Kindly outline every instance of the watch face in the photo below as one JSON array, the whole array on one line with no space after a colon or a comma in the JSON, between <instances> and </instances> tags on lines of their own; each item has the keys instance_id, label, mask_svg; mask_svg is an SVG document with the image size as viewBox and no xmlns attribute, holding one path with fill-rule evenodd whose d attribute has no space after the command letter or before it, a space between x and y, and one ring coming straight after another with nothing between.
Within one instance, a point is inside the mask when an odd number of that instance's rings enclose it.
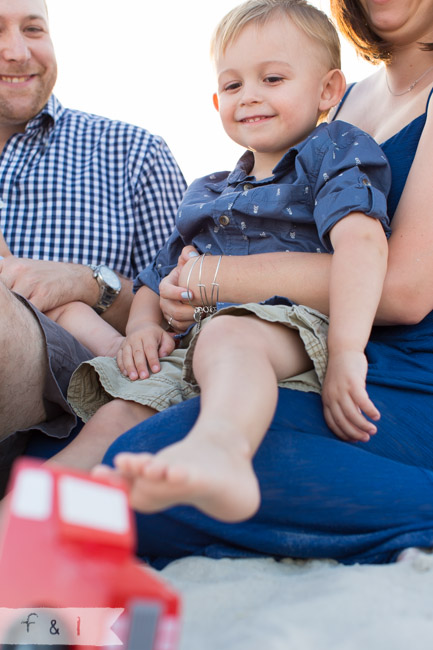
<instances>
[{"instance_id":1,"label":"watch face","mask_svg":"<svg viewBox=\"0 0 433 650\"><path fill-rule=\"evenodd\" d=\"M101 265L99 268L99 274L105 284L107 285L115 291L119 291L121 288L121 284L120 280L114 271L107 266Z\"/></svg>"}]
</instances>

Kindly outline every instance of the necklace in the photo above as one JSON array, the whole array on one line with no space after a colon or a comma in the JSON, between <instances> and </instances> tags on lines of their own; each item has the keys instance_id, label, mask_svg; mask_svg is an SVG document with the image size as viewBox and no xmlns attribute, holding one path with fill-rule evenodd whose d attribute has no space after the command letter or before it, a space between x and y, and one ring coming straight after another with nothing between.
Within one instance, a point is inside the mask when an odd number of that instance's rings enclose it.
<instances>
[{"instance_id":1,"label":"necklace","mask_svg":"<svg viewBox=\"0 0 433 650\"><path fill-rule=\"evenodd\" d=\"M385 70L385 77L387 88L391 95L398 97L398 96L402 96L412 91L414 88L427 74L429 72L433 69L433 66L431 66L417 79L405 90L403 92L397 93L393 92L390 87L389 84L388 78Z\"/></svg>"}]
</instances>

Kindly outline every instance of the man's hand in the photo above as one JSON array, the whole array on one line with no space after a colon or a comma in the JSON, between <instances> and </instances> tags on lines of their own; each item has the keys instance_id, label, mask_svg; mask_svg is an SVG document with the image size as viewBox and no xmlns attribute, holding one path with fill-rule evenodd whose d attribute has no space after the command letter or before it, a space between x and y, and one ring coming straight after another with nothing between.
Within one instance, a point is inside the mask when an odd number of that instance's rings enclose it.
<instances>
[{"instance_id":1,"label":"man's hand","mask_svg":"<svg viewBox=\"0 0 433 650\"><path fill-rule=\"evenodd\" d=\"M362 352L348 351L343 351L330 357L322 392L322 397L325 420L332 431L340 438L346 441L359 441L368 442L370 436L376 434L377 428L367 417L377 421L380 417L380 413L369 398L365 386L368 364L365 356Z\"/></svg>"},{"instance_id":2,"label":"man's hand","mask_svg":"<svg viewBox=\"0 0 433 650\"><path fill-rule=\"evenodd\" d=\"M145 379L149 377L150 372L155 373L160 371L160 367L159 358L167 356L174 350L175 344L173 337L159 325L155 323L145 323L136 330L129 333L123 342L117 354L117 363L120 370L123 374L133 381L137 379Z\"/></svg>"},{"instance_id":3,"label":"man's hand","mask_svg":"<svg viewBox=\"0 0 433 650\"><path fill-rule=\"evenodd\" d=\"M98 287L88 267L77 264L20 258L11 255L0 260L0 280L10 289L26 298L40 310L44 312L71 301L79 300L93 306L97 302L99 295Z\"/></svg>"}]
</instances>

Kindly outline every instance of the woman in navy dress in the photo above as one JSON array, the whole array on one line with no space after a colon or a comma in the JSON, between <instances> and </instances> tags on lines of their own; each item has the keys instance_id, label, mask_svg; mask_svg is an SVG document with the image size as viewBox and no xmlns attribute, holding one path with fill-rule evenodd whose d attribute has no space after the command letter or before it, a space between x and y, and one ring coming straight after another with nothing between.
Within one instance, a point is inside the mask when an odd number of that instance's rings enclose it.
<instances>
[{"instance_id":1,"label":"woman in navy dress","mask_svg":"<svg viewBox=\"0 0 433 650\"><path fill-rule=\"evenodd\" d=\"M392 166L393 182L388 206L393 230L389 243L389 269L375 327L366 351L369 360L368 393L382 414L377 433L368 443L347 443L336 438L324 423L320 395L281 389L275 419L255 458L254 466L260 482L262 502L259 512L248 521L229 525L214 520L190 507L176 507L155 515L138 514L139 553L158 567L175 558L191 555L236 557L254 555L331 558L347 563L393 561L406 546L433 547L433 183L430 176L433 165L433 110L429 105L433 84L433 0L390 0L379 3L372 0L331 0L332 12L342 30L366 59L385 63L373 75L350 88L338 110L338 119L350 122L370 133L380 143ZM274 253L258 256L224 258L219 277L222 300L243 303L276 294L327 312L329 256L304 253ZM111 464L116 453L149 451L153 453L185 436L198 416L199 402L196 398L157 415L123 435L110 448L103 462ZM177 287L173 274L161 289L163 312L180 331L191 319L190 307L179 300L183 287ZM240 278L235 288L229 289L232 277ZM262 270L257 280L257 264ZM269 264L270 274L262 272Z\"/></svg>"}]
</instances>

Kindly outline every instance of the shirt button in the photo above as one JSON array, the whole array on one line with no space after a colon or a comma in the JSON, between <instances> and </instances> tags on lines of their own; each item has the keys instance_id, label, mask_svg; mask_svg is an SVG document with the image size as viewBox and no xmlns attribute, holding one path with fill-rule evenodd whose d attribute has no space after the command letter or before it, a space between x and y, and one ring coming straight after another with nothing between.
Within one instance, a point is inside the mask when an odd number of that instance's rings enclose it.
<instances>
[{"instance_id":1,"label":"shirt button","mask_svg":"<svg viewBox=\"0 0 433 650\"><path fill-rule=\"evenodd\" d=\"M364 185L369 186L371 185L370 181L368 179L364 178L363 177L362 181Z\"/></svg>"},{"instance_id":2,"label":"shirt button","mask_svg":"<svg viewBox=\"0 0 433 650\"><path fill-rule=\"evenodd\" d=\"M0 201L0 209L4 207L6 204L1 198Z\"/></svg>"},{"instance_id":3,"label":"shirt button","mask_svg":"<svg viewBox=\"0 0 433 650\"><path fill-rule=\"evenodd\" d=\"M243 187L244 190L246 191L252 189L254 186L250 183L246 183Z\"/></svg>"},{"instance_id":4,"label":"shirt button","mask_svg":"<svg viewBox=\"0 0 433 650\"><path fill-rule=\"evenodd\" d=\"M226 226L230 223L230 219L229 218L227 215L223 215L219 217L219 221L220 225L225 226Z\"/></svg>"}]
</instances>

